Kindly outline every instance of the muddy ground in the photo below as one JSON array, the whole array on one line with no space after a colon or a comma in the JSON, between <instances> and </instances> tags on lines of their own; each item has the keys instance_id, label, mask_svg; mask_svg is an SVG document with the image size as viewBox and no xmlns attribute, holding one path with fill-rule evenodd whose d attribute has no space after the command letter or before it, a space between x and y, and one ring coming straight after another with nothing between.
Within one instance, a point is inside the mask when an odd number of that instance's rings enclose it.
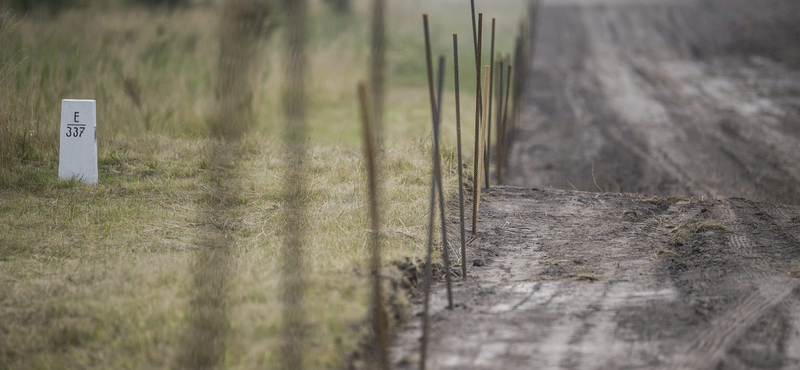
<instances>
[{"instance_id":1,"label":"muddy ground","mask_svg":"<svg viewBox=\"0 0 800 370\"><path fill-rule=\"evenodd\" d=\"M800 124L800 58L796 58L800 25L800 5L768 0L761 9L735 1L719 1L553 0L540 7L530 79L505 172L505 186L486 191L482 200L477 235L468 241L469 277L455 285L456 309L447 311L443 286L434 291L429 369L800 369ZM419 368L420 307L395 339L394 360L397 369Z\"/></svg>"},{"instance_id":2,"label":"muddy ground","mask_svg":"<svg viewBox=\"0 0 800 370\"><path fill-rule=\"evenodd\" d=\"M482 204L479 236L470 242L470 279L457 283L454 292L455 310L446 310L446 295L441 287L434 292L429 367L433 369L762 369L800 369L800 211L800 207L761 204L741 199L708 200L501 187L490 190ZM395 356L398 369L417 369L420 316L415 316L396 340Z\"/></svg>"}]
</instances>

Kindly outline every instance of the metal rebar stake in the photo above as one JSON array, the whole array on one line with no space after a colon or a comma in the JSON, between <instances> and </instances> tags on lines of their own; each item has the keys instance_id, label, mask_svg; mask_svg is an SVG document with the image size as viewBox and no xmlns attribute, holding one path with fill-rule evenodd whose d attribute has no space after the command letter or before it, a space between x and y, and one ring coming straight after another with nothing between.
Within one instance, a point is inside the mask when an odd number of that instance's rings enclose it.
<instances>
[{"instance_id":1,"label":"metal rebar stake","mask_svg":"<svg viewBox=\"0 0 800 370\"><path fill-rule=\"evenodd\" d=\"M458 164L459 199L460 231L461 254L462 266L462 278L466 279L467 275L465 243L465 221L463 185L463 166L461 128L460 113L459 67L458 56L458 47L457 34L453 34L454 66L455 99L456 111L457 144Z\"/></svg>"}]
</instances>

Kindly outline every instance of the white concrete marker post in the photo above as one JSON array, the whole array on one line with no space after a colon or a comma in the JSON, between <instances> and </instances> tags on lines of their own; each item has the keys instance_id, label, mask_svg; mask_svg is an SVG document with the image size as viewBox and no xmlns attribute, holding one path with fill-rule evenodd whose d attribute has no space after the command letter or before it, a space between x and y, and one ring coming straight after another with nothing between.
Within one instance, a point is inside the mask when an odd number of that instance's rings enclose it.
<instances>
[{"instance_id":1,"label":"white concrete marker post","mask_svg":"<svg viewBox=\"0 0 800 370\"><path fill-rule=\"evenodd\" d=\"M62 104L60 138L60 152L59 179L68 179L75 178L85 183L92 184L98 184L98 164L96 130L96 100L83 100L63 99Z\"/></svg>"}]
</instances>

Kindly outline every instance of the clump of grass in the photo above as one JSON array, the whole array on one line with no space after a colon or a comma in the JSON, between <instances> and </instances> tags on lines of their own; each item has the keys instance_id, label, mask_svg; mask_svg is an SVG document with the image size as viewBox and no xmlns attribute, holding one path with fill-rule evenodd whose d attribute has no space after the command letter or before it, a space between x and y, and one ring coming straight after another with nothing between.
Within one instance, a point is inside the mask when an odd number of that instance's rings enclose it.
<instances>
[{"instance_id":1,"label":"clump of grass","mask_svg":"<svg viewBox=\"0 0 800 370\"><path fill-rule=\"evenodd\" d=\"M703 220L701 221L693 221L680 226L674 230L668 239L668 243L675 246L682 246L689 240L699 233L710 231L729 232L733 231L729 227L716 220Z\"/></svg>"},{"instance_id":2,"label":"clump of grass","mask_svg":"<svg viewBox=\"0 0 800 370\"><path fill-rule=\"evenodd\" d=\"M674 258L679 258L679 254L675 251L671 249L660 249L655 253L658 255L664 256L668 256Z\"/></svg>"},{"instance_id":3,"label":"clump of grass","mask_svg":"<svg viewBox=\"0 0 800 370\"><path fill-rule=\"evenodd\" d=\"M574 281L581 281L594 282L599 281L604 278L602 275L591 273L582 273L575 275L573 278Z\"/></svg>"}]
</instances>

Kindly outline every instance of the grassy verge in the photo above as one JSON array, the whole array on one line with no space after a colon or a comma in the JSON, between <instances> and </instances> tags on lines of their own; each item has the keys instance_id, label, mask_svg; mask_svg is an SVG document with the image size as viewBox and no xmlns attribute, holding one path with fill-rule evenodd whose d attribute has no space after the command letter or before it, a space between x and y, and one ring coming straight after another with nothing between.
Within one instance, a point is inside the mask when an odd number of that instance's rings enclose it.
<instances>
[{"instance_id":1,"label":"grassy verge","mask_svg":"<svg viewBox=\"0 0 800 370\"><path fill-rule=\"evenodd\" d=\"M7 189L0 191L0 328L0 360L11 368L59 367L70 368L167 368L180 348L191 294L191 265L198 241L211 231L201 217L208 171L202 163L209 141L152 137L123 142L115 149L123 154L120 162L102 166L103 179L98 187L54 180L55 167L48 168L49 178L37 189ZM335 145L314 147L310 152L311 178L308 259L309 298L306 302L317 355L310 359L313 367L339 367L358 340L359 323L365 318L367 291L365 275L367 255L367 229L363 167L358 148ZM246 175L241 181L235 208L226 222L234 240L234 266L228 301L230 317L229 369L274 365L280 312L279 268L281 189L279 144L266 138L255 138L248 140L248 158L239 164ZM386 202L394 205L385 212L385 259L394 260L423 254L425 205L428 177L424 158L407 155L417 147L389 148L385 154ZM331 158L337 158L336 166L331 166ZM452 184L453 167L447 183Z\"/></svg>"},{"instance_id":2,"label":"grassy verge","mask_svg":"<svg viewBox=\"0 0 800 370\"><path fill-rule=\"evenodd\" d=\"M192 267L199 245L214 224L223 224L233 246L227 296L227 335L223 367L233 369L276 367L280 336L280 225L282 173L280 97L281 75L279 37L263 41L259 61L250 79L257 82L253 98L257 126L243 143L236 165L241 176L228 220L203 220L213 165L207 159L216 141L208 139L207 120L212 114L218 45L216 8L204 7L158 13L142 9L96 9L65 10L55 18L22 17L5 14L0 25L0 236L0 369L119 368L173 368L183 349L193 293ZM358 342L366 314L367 211L365 181L358 129L355 82L367 74L367 2L357 2L352 19L335 18L317 6L311 57L309 128L310 181L307 259L309 348L308 368L342 368ZM430 116L425 86L420 13L427 11L440 21L438 53L450 52L450 32L460 32L464 67L472 63L468 8L448 2L412 1L391 10L390 74L381 178L384 186L385 261L421 257L424 250L427 193L429 184ZM57 179L58 118L61 98L97 98L100 182L96 187ZM456 176L454 115L445 111L445 192L454 193ZM464 132L471 132L470 108L463 110ZM463 87L462 102L475 100ZM455 8L464 19L449 21ZM452 91L445 102L452 107Z\"/></svg>"}]
</instances>

